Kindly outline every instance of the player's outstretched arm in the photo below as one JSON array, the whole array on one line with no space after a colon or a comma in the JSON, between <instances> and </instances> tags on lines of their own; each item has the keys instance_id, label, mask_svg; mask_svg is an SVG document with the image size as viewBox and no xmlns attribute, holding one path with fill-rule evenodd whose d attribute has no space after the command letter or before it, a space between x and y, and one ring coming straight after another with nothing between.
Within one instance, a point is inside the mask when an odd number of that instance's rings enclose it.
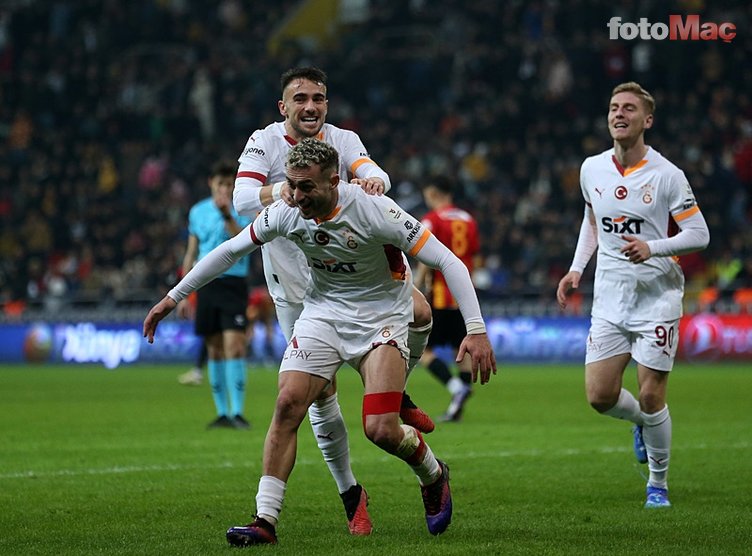
<instances>
[{"instance_id":1,"label":"player's outstretched arm","mask_svg":"<svg viewBox=\"0 0 752 556\"><path fill-rule=\"evenodd\" d=\"M143 326L143 337L147 338L149 343L153 343L158 323L168 315L170 314L177 304L173 299L166 295L161 301L151 308L144 321Z\"/></svg>"},{"instance_id":2,"label":"player's outstretched arm","mask_svg":"<svg viewBox=\"0 0 752 556\"><path fill-rule=\"evenodd\" d=\"M481 385L487 383L490 378L491 373L496 374L496 364L494 352L487 335L478 300L468 269L461 260L429 232L422 246L415 255L421 263L440 270L444 276L450 291L455 299L463 316L467 330L467 335L463 341L458 352L457 361L461 361L465 354L470 355L472 363L472 379L475 383L480 378Z\"/></svg>"},{"instance_id":3,"label":"player's outstretched arm","mask_svg":"<svg viewBox=\"0 0 752 556\"><path fill-rule=\"evenodd\" d=\"M472 381L477 382L480 377L480 384L485 384L490 380L491 373L496 374L497 370L494 352L486 333L480 334L468 334L464 339L459 348L456 362L460 363L466 354L470 355L472 363L471 369Z\"/></svg>"},{"instance_id":4,"label":"player's outstretched arm","mask_svg":"<svg viewBox=\"0 0 752 556\"><path fill-rule=\"evenodd\" d=\"M252 225L251 223L237 235L224 242L211 251L192 268L168 294L165 298L152 308L144 322L143 334L152 343L158 322L166 316L183 300L194 291L221 275L241 258L259 247L251 239L250 229Z\"/></svg>"}]
</instances>

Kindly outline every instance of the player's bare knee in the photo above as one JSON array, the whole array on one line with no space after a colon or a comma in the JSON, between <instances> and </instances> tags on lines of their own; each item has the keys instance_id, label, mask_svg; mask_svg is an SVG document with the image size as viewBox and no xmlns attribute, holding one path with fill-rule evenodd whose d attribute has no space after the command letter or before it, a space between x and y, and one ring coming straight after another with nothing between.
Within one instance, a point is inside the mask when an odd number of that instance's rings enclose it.
<instances>
[{"instance_id":1,"label":"player's bare knee","mask_svg":"<svg viewBox=\"0 0 752 556\"><path fill-rule=\"evenodd\" d=\"M666 404L662 396L652 392L641 392L639 398L640 408L645 413L651 414L656 413L662 409Z\"/></svg>"},{"instance_id":2,"label":"player's bare knee","mask_svg":"<svg viewBox=\"0 0 752 556\"><path fill-rule=\"evenodd\" d=\"M614 407L618 401L618 392L615 396L610 394L602 393L588 392L588 401L592 408L594 409L599 413L604 413Z\"/></svg>"},{"instance_id":3,"label":"player's bare knee","mask_svg":"<svg viewBox=\"0 0 752 556\"><path fill-rule=\"evenodd\" d=\"M336 382L332 382L326 386L321 392L317 398L317 400L325 400L337 393L336 392Z\"/></svg>"},{"instance_id":4,"label":"player's bare knee","mask_svg":"<svg viewBox=\"0 0 752 556\"><path fill-rule=\"evenodd\" d=\"M234 346L230 349L225 349L226 359L244 359L246 355L246 350L244 345L240 345L238 346Z\"/></svg>"},{"instance_id":5,"label":"player's bare knee","mask_svg":"<svg viewBox=\"0 0 752 556\"><path fill-rule=\"evenodd\" d=\"M591 407L600 413L604 413L614 407L618 402L621 389L619 384L604 383L597 381L589 381L586 385L586 392L587 400Z\"/></svg>"},{"instance_id":6,"label":"player's bare knee","mask_svg":"<svg viewBox=\"0 0 752 556\"><path fill-rule=\"evenodd\" d=\"M594 402L590 402L591 407L599 413L604 413L613 407L613 404L602 403Z\"/></svg>"},{"instance_id":7,"label":"player's bare knee","mask_svg":"<svg viewBox=\"0 0 752 556\"><path fill-rule=\"evenodd\" d=\"M402 398L402 391L391 391L387 392L369 393L364 396L363 403L363 426L366 437L375 444L388 452L393 453L403 436L399 425L398 416Z\"/></svg>"},{"instance_id":8,"label":"player's bare knee","mask_svg":"<svg viewBox=\"0 0 752 556\"><path fill-rule=\"evenodd\" d=\"M306 402L302 398L291 391L287 390L281 390L278 395L275 407L275 420L280 423L286 423L293 426L299 425L305 417L308 408Z\"/></svg>"},{"instance_id":9,"label":"player's bare knee","mask_svg":"<svg viewBox=\"0 0 752 556\"><path fill-rule=\"evenodd\" d=\"M364 425L364 430L367 438L373 443L386 451L391 453L395 451L401 439L401 433L396 419L387 419L379 416L383 418L375 418L367 419Z\"/></svg>"}]
</instances>

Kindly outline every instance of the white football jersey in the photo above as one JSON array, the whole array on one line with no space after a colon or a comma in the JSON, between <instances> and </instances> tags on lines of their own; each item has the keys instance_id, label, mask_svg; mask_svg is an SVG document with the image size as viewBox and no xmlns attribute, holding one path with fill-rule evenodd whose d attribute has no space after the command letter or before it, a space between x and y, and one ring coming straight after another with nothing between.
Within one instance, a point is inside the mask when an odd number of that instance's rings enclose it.
<instances>
[{"instance_id":1,"label":"white football jersey","mask_svg":"<svg viewBox=\"0 0 752 556\"><path fill-rule=\"evenodd\" d=\"M644 241L667 238L671 218L678 223L699 211L693 192L683 172L649 146L643 161L626 170L621 167L615 157L613 148L595 156L587 158L582 165L580 179L582 192L586 202L592 207L596 222L598 245L592 315L617 324L645 321L667 321L678 319L682 314L684 276L676 259L672 257L652 257L641 264L632 264L620 250L626 243L622 235L633 236Z\"/></svg>"},{"instance_id":2,"label":"white football jersey","mask_svg":"<svg viewBox=\"0 0 752 556\"><path fill-rule=\"evenodd\" d=\"M286 180L285 163L289 151L297 142L285 133L284 122L275 122L263 129L257 130L250 137L239 159L239 168L235 183L236 195L248 195L253 197L253 212L264 209L258 203L258 187ZM270 294L275 301L286 301L290 303L302 302L310 276L307 262L303 254L284 238L279 238L264 246L262 252L265 277ZM329 144L338 151L340 159L339 175L344 183L353 178L381 177L385 182L387 191L390 184L388 176L371 159L358 135L351 131L325 123L316 138Z\"/></svg>"},{"instance_id":3,"label":"white football jersey","mask_svg":"<svg viewBox=\"0 0 752 556\"><path fill-rule=\"evenodd\" d=\"M363 325L375 327L391 319L412 319L412 279L402 251L416 255L431 235L419 221L405 212L389 197L368 195L360 187L340 181L337 208L325 219L304 219L298 210L291 210L280 200L264 209L250 227L253 243L262 245L281 236L295 244L304 255L311 270L311 282L304 301L303 316L335 321L346 319Z\"/></svg>"}]
</instances>

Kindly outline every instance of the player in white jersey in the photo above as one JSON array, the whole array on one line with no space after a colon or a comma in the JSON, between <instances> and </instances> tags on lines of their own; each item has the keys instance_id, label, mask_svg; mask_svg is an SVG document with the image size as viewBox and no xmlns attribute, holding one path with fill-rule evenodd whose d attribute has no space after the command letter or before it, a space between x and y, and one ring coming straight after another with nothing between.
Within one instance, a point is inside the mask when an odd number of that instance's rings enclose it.
<instances>
[{"instance_id":1,"label":"player in white jersey","mask_svg":"<svg viewBox=\"0 0 752 556\"><path fill-rule=\"evenodd\" d=\"M372 161L357 134L325 123L328 105L325 73L317 67L292 68L281 75L282 99L277 103L284 120L255 131L249 139L240 157L233 200L235 208L240 214L254 215L272 202L281 198L291 204L290 190L285 185L285 159L291 147L306 137L315 137L335 147L340 154L339 174L345 180L352 175L351 182L362 186L365 191L379 195L390 189L389 176ZM347 431L336 396L336 381L335 380L310 408L309 417L317 443L337 484L353 534L367 534L371 528L367 526L359 530L351 519L356 511L367 512L364 506L355 510L362 493L350 466ZM294 324L303 309L303 298L310 279L308 263L300 250L286 238L280 237L262 247L263 266L269 291L274 301L278 320L286 339L290 340ZM418 361L428 340L432 324L430 307L422 294L415 289L413 295L414 318L409 329L408 344L413 355L411 364ZM404 422L414 426L423 432L432 432L434 424L430 417L412 403L406 393L402 400L401 416Z\"/></svg>"},{"instance_id":2,"label":"player in white jersey","mask_svg":"<svg viewBox=\"0 0 752 556\"><path fill-rule=\"evenodd\" d=\"M591 324L586 357L586 391L589 403L600 413L633 422L634 448L638 461L649 465L646 508L670 507L667 482L672 426L666 399L668 377L676 355L685 279L675 256L704 249L709 241L708 228L684 173L644 142L644 132L653 125L654 98L637 83L628 82L614 88L608 110L608 127L614 143L614 148L583 161L580 178L582 192L587 206L570 270L558 283L557 300L564 309L568 293L579 286L581 276L594 251L598 250ZM632 358L637 362L639 401L622 386L623 372ZM670 222L679 228L678 234L669 237Z\"/></svg>"},{"instance_id":3,"label":"player in white jersey","mask_svg":"<svg viewBox=\"0 0 752 556\"><path fill-rule=\"evenodd\" d=\"M289 149L303 138L314 137L335 147L340 154L339 174L348 181L362 186L365 191L378 195L388 192L391 186L389 176L373 161L356 133L325 123L328 106L325 72L317 68L305 67L289 69L281 77L282 99L277 103L284 120L255 131L249 139L240 157L233 202L239 214L254 215L275 200L282 198L291 203L290 191L285 187L284 161ZM302 299L308 284L310 273L304 258L287 240L281 238L262 248L267 285L276 307L281 328L288 339L294 323L302 309ZM417 362L425 346L431 328L431 309L421 292L413 290L414 316L410 332L411 363ZM425 432L433 431L433 423L420 421L429 418L404 412L403 418L417 421L413 424Z\"/></svg>"},{"instance_id":4,"label":"player in white jersey","mask_svg":"<svg viewBox=\"0 0 752 556\"><path fill-rule=\"evenodd\" d=\"M236 180L236 188L241 187L241 191L234 194L234 205L242 214L256 214L282 194L282 185L285 179L284 161L291 147L299 142L288 134L285 122L275 122L260 130L255 131L249 140L239 160L240 164ZM279 238L264 246L262 253L265 274L269 290L278 309L278 319L287 338L300 312L303 298L311 276L304 255L285 238ZM339 171L341 176L356 175L352 169L359 170L364 179L377 178L385 184L382 191L389 191L389 178L368 156L358 136L354 132L338 128L330 124L324 124L315 137L330 144L342 154ZM268 198L266 203L262 203L263 189L258 183L275 183L279 189L279 194L274 194Z\"/></svg>"},{"instance_id":5,"label":"player in white jersey","mask_svg":"<svg viewBox=\"0 0 752 556\"><path fill-rule=\"evenodd\" d=\"M420 483L429 533L441 534L451 522L452 506L447 465L436 458L416 428L399 424L400 401L405 382L408 357L407 330L412 300L412 279L397 249L411 254L423 263L442 271L463 315L468 333L460 348L458 357L470 354L474 380L485 384L497 368L470 276L464 264L415 219L387 197L366 195L359 187L339 181L337 152L330 145L309 137L294 147L287 158L287 177L297 208L278 201L265 209L254 223L199 262L167 296L151 310L144 323L144 336L153 341L157 323L175 307L176 303L210 280L239 257L276 238L285 237L294 242L305 255L312 270L311 284L304 299L304 310L296 322L280 368L279 391L273 419L265 440L263 472L258 489L256 520L248 525L228 529L227 541L236 546L276 543L275 528L282 505L286 484L294 464L298 428L308 409L345 361L359 371L364 385L363 416L365 434L377 446L410 464Z\"/></svg>"}]
</instances>

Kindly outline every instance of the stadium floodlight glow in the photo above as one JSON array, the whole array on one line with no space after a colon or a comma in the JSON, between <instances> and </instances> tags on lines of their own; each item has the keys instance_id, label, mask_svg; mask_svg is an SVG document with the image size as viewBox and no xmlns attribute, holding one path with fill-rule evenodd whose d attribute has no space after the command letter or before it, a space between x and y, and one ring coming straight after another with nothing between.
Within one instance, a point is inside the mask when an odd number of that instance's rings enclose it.
<instances>
[{"instance_id":1,"label":"stadium floodlight glow","mask_svg":"<svg viewBox=\"0 0 752 556\"><path fill-rule=\"evenodd\" d=\"M609 31L609 40L632 40L636 39L647 40L693 40L712 41L721 40L729 44L736 36L736 25L730 22L724 22L719 24L712 22L706 22L700 23L700 15L688 15L684 18L680 15L673 14L669 16L668 24L659 22L651 24L646 17L640 18L639 23L623 22L621 17L612 16L606 25Z\"/></svg>"}]
</instances>

